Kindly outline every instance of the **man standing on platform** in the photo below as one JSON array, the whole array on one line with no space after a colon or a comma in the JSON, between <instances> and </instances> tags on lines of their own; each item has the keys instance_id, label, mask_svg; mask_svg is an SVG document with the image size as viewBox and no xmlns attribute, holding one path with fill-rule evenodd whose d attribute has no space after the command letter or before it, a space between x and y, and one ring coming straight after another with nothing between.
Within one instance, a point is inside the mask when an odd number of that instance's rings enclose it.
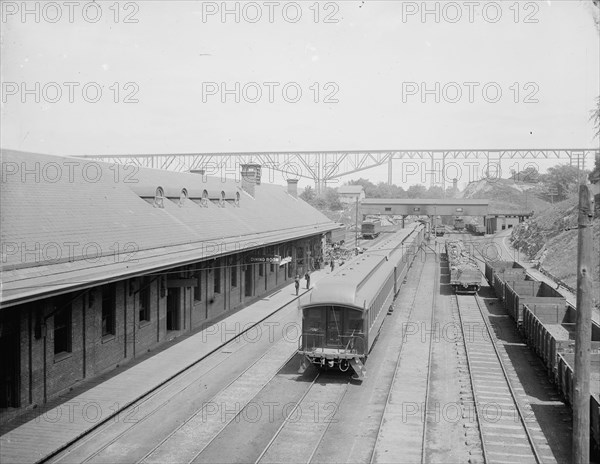
<instances>
[{"instance_id":1,"label":"man standing on platform","mask_svg":"<svg viewBox=\"0 0 600 464\"><path fill-rule=\"evenodd\" d=\"M310 287L310 275L308 269L305 274L306 285L306 289L309 289Z\"/></svg>"}]
</instances>

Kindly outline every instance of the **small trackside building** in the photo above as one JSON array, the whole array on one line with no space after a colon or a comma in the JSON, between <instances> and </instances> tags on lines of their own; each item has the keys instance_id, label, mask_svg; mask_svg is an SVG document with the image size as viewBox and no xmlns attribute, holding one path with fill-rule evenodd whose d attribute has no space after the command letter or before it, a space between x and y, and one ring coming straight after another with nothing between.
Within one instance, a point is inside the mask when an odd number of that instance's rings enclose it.
<instances>
[{"instance_id":1,"label":"small trackside building","mask_svg":"<svg viewBox=\"0 0 600 464\"><path fill-rule=\"evenodd\" d=\"M70 158L2 150L0 348L3 357L0 372L0 422L6 422L27 408L46 403L76 385L129 362L175 338L197 330L240 309L269 292L292 282L295 275L311 267L322 252L323 237L338 226L298 197L294 180L286 187L261 183L261 166L253 164L241 166L236 179L207 178L203 173L177 173Z\"/></svg>"}]
</instances>

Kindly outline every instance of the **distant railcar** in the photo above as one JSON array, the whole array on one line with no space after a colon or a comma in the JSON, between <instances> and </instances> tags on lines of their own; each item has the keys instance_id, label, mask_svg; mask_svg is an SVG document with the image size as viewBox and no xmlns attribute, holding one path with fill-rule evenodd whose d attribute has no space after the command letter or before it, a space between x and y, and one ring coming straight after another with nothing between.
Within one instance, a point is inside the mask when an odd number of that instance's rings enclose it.
<instances>
[{"instance_id":1,"label":"distant railcar","mask_svg":"<svg viewBox=\"0 0 600 464\"><path fill-rule=\"evenodd\" d=\"M474 223L467 223L465 227L467 231L468 231L475 235L485 235L485 227L482 225Z\"/></svg>"},{"instance_id":2,"label":"distant railcar","mask_svg":"<svg viewBox=\"0 0 600 464\"><path fill-rule=\"evenodd\" d=\"M341 224L340 223L340 227L331 231L330 235L328 238L329 243L333 245L334 244L336 244L343 245L346 239L346 229L345 225Z\"/></svg>"},{"instance_id":3,"label":"distant railcar","mask_svg":"<svg viewBox=\"0 0 600 464\"><path fill-rule=\"evenodd\" d=\"M319 281L310 293L300 303L302 314L302 333L300 338L298 351L302 356L301 372L311 364L321 368L338 368L344 372L352 368L359 379L363 379L366 372L364 364L382 325L385 317L416 254L423 240L425 227L421 223L416 223L396 233L381 243L353 259Z\"/></svg>"},{"instance_id":4,"label":"distant railcar","mask_svg":"<svg viewBox=\"0 0 600 464\"><path fill-rule=\"evenodd\" d=\"M441 225L437 225L434 229L434 232L436 236L444 236L446 230L445 226Z\"/></svg>"},{"instance_id":5,"label":"distant railcar","mask_svg":"<svg viewBox=\"0 0 600 464\"><path fill-rule=\"evenodd\" d=\"M478 292L481 286L481 274L478 266L476 262L467 250L463 246L461 241L446 241L446 250L450 272L450 283L456 294L474 294Z\"/></svg>"},{"instance_id":6,"label":"distant railcar","mask_svg":"<svg viewBox=\"0 0 600 464\"><path fill-rule=\"evenodd\" d=\"M463 218L455 218L454 223L454 228L457 230L463 230L465 229L465 225L464 220Z\"/></svg>"},{"instance_id":7,"label":"distant railcar","mask_svg":"<svg viewBox=\"0 0 600 464\"><path fill-rule=\"evenodd\" d=\"M377 238L381 231L381 226L380 222L376 221L363 221L361 228L361 234L363 238L368 239L372 239Z\"/></svg>"}]
</instances>

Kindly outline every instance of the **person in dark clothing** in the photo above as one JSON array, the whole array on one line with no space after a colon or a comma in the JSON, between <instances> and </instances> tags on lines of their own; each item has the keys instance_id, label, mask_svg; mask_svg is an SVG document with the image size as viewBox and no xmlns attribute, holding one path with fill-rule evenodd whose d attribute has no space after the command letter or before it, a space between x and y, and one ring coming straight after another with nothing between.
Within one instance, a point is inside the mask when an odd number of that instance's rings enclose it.
<instances>
[{"instance_id":1,"label":"person in dark clothing","mask_svg":"<svg viewBox=\"0 0 600 464\"><path fill-rule=\"evenodd\" d=\"M308 271L305 274L306 285L306 289L309 289L310 287L310 275Z\"/></svg>"},{"instance_id":2,"label":"person in dark clothing","mask_svg":"<svg viewBox=\"0 0 600 464\"><path fill-rule=\"evenodd\" d=\"M333 271L335 266L333 258L330 263L330 267L331 271Z\"/></svg>"},{"instance_id":3,"label":"person in dark clothing","mask_svg":"<svg viewBox=\"0 0 600 464\"><path fill-rule=\"evenodd\" d=\"M298 275L296 275L294 283L296 291L296 295L300 294L299 293L300 281L299 283L300 276Z\"/></svg>"}]
</instances>

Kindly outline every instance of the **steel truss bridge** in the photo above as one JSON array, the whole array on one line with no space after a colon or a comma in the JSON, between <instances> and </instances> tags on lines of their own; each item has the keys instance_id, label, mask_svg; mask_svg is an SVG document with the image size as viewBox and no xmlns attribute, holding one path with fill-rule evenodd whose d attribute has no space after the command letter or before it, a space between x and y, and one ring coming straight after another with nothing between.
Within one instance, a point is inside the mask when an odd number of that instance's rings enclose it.
<instances>
[{"instance_id":1,"label":"steel truss bridge","mask_svg":"<svg viewBox=\"0 0 600 464\"><path fill-rule=\"evenodd\" d=\"M500 160L539 160L543 159L568 160L570 164L583 169L587 166L592 168L595 157L600 156L600 149L587 149L565 148L563 149L509 149L403 150L292 151L258 152L145 154L109 155L87 155L83 157L104 162L183 172L194 170L204 170L206 175L228 177L239 176L240 164L257 163L263 167L263 179L268 182L274 182L274 172L280 172L285 179L304 178L313 180L317 192L322 191L325 186L345 176L378 167L387 165L388 173L388 184L392 185L393 165L395 160L416 160L430 177L431 186L440 183L445 190L446 179L456 164L455 160L461 160L464 165L470 160L484 160L486 168L483 174L492 175L490 167L499 165Z\"/></svg>"}]
</instances>

